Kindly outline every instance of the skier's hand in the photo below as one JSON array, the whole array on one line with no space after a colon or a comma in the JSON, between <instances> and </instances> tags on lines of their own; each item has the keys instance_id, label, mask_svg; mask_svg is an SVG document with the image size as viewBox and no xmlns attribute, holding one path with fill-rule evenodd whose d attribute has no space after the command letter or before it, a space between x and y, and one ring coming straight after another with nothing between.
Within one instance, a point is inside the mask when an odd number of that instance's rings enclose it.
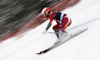
<instances>
[{"instance_id":1,"label":"skier's hand","mask_svg":"<svg viewBox=\"0 0 100 60\"><path fill-rule=\"evenodd\" d=\"M46 34L47 30L46 32L46 29L41 33Z\"/></svg>"}]
</instances>

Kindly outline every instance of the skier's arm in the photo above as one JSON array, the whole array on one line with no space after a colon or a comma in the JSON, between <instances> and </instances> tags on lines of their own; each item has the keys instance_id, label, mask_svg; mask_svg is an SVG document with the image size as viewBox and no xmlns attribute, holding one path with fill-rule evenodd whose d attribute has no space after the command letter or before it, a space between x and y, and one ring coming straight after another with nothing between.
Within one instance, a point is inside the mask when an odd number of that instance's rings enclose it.
<instances>
[{"instance_id":1,"label":"skier's arm","mask_svg":"<svg viewBox=\"0 0 100 60\"><path fill-rule=\"evenodd\" d=\"M45 34L50 27L51 25L51 23L49 23L46 28L42 33Z\"/></svg>"},{"instance_id":2,"label":"skier's arm","mask_svg":"<svg viewBox=\"0 0 100 60\"><path fill-rule=\"evenodd\" d=\"M46 28L46 32L51 26L51 23L50 22Z\"/></svg>"},{"instance_id":3,"label":"skier's arm","mask_svg":"<svg viewBox=\"0 0 100 60\"><path fill-rule=\"evenodd\" d=\"M49 16L50 20L46 28L46 31L51 27L53 19L54 19L55 15L55 13L53 13Z\"/></svg>"},{"instance_id":4,"label":"skier's arm","mask_svg":"<svg viewBox=\"0 0 100 60\"><path fill-rule=\"evenodd\" d=\"M44 29L43 34L45 34L50 27L51 27L53 19L52 21L50 18L50 21L47 26L45 30Z\"/></svg>"},{"instance_id":5,"label":"skier's arm","mask_svg":"<svg viewBox=\"0 0 100 60\"><path fill-rule=\"evenodd\" d=\"M53 19L54 18L56 14L55 13L51 13L53 14L50 14L49 19L50 17L50 20L46 28L43 32L44 35L50 27L51 27Z\"/></svg>"}]
</instances>

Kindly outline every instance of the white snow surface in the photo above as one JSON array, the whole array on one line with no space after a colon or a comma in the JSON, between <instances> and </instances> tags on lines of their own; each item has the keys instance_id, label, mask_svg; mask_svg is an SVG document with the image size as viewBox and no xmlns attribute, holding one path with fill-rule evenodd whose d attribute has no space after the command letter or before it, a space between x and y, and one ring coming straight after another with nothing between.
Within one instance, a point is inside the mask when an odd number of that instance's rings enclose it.
<instances>
[{"instance_id":1,"label":"white snow surface","mask_svg":"<svg viewBox=\"0 0 100 60\"><path fill-rule=\"evenodd\" d=\"M56 39L56 36L53 34L42 34L42 32L46 27L49 21L47 21L36 28L32 30L28 31L25 33L24 34L21 38L17 37L14 37L7 40L1 43L0 44L0 60L100 60L100 26L99 28L100 24L100 0L81 0L78 4L72 7L66 9L61 12L63 12L68 14L72 19L72 25L65 30L67 31L74 30L76 27L76 30L79 26L81 28L88 27L88 30L85 32L72 39L68 41L62 45L52 50L45 54L41 55L36 55L36 53L47 48L51 46L55 43ZM47 31L51 31L53 32L52 28L51 28ZM54 21L52 26L56 23Z\"/></svg>"}]
</instances>

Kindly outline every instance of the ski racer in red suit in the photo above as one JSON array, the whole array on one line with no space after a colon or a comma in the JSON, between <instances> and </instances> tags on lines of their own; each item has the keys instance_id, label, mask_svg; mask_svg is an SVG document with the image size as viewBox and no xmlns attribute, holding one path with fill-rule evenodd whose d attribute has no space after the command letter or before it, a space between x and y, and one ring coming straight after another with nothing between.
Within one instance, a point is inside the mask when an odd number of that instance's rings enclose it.
<instances>
[{"instance_id":1,"label":"ski racer in red suit","mask_svg":"<svg viewBox=\"0 0 100 60\"><path fill-rule=\"evenodd\" d=\"M66 33L65 29L69 26L71 25L71 19L67 14L60 12L51 12L49 8L45 7L42 11L42 15L47 18L50 18L50 20L46 28L43 32L44 35L50 27L53 21L54 20L55 20L57 24L54 26L53 27L54 32L58 34L56 34L57 38L59 38L59 31L61 31L65 33Z\"/></svg>"}]
</instances>

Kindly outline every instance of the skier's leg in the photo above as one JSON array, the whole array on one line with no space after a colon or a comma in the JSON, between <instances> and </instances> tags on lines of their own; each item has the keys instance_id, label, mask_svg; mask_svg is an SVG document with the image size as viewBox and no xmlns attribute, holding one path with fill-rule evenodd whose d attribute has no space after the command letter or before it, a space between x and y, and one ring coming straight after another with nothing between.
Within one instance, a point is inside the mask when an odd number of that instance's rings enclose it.
<instances>
[{"instance_id":1,"label":"skier's leg","mask_svg":"<svg viewBox=\"0 0 100 60\"><path fill-rule=\"evenodd\" d=\"M57 38L59 38L59 33L58 35L57 29L54 29L53 27L53 29L56 34Z\"/></svg>"},{"instance_id":2,"label":"skier's leg","mask_svg":"<svg viewBox=\"0 0 100 60\"><path fill-rule=\"evenodd\" d=\"M57 23L57 25L53 26L53 29L56 34L57 38L59 38L58 30L60 23Z\"/></svg>"},{"instance_id":3,"label":"skier's leg","mask_svg":"<svg viewBox=\"0 0 100 60\"><path fill-rule=\"evenodd\" d=\"M68 17L64 17L59 28L59 35L61 38L62 41L64 37L65 38L67 35L68 37L68 33L64 30L69 26L70 26L71 22L71 19L70 21Z\"/></svg>"},{"instance_id":4,"label":"skier's leg","mask_svg":"<svg viewBox=\"0 0 100 60\"><path fill-rule=\"evenodd\" d=\"M71 19L67 17L64 17L61 24L59 28L62 32L66 32L65 29L69 26L71 25Z\"/></svg>"},{"instance_id":5,"label":"skier's leg","mask_svg":"<svg viewBox=\"0 0 100 60\"><path fill-rule=\"evenodd\" d=\"M53 29L56 34L57 38L57 41L54 43L56 44L60 42L61 40L61 38L59 32L59 25L61 24L56 24L58 25L53 26Z\"/></svg>"}]
</instances>

